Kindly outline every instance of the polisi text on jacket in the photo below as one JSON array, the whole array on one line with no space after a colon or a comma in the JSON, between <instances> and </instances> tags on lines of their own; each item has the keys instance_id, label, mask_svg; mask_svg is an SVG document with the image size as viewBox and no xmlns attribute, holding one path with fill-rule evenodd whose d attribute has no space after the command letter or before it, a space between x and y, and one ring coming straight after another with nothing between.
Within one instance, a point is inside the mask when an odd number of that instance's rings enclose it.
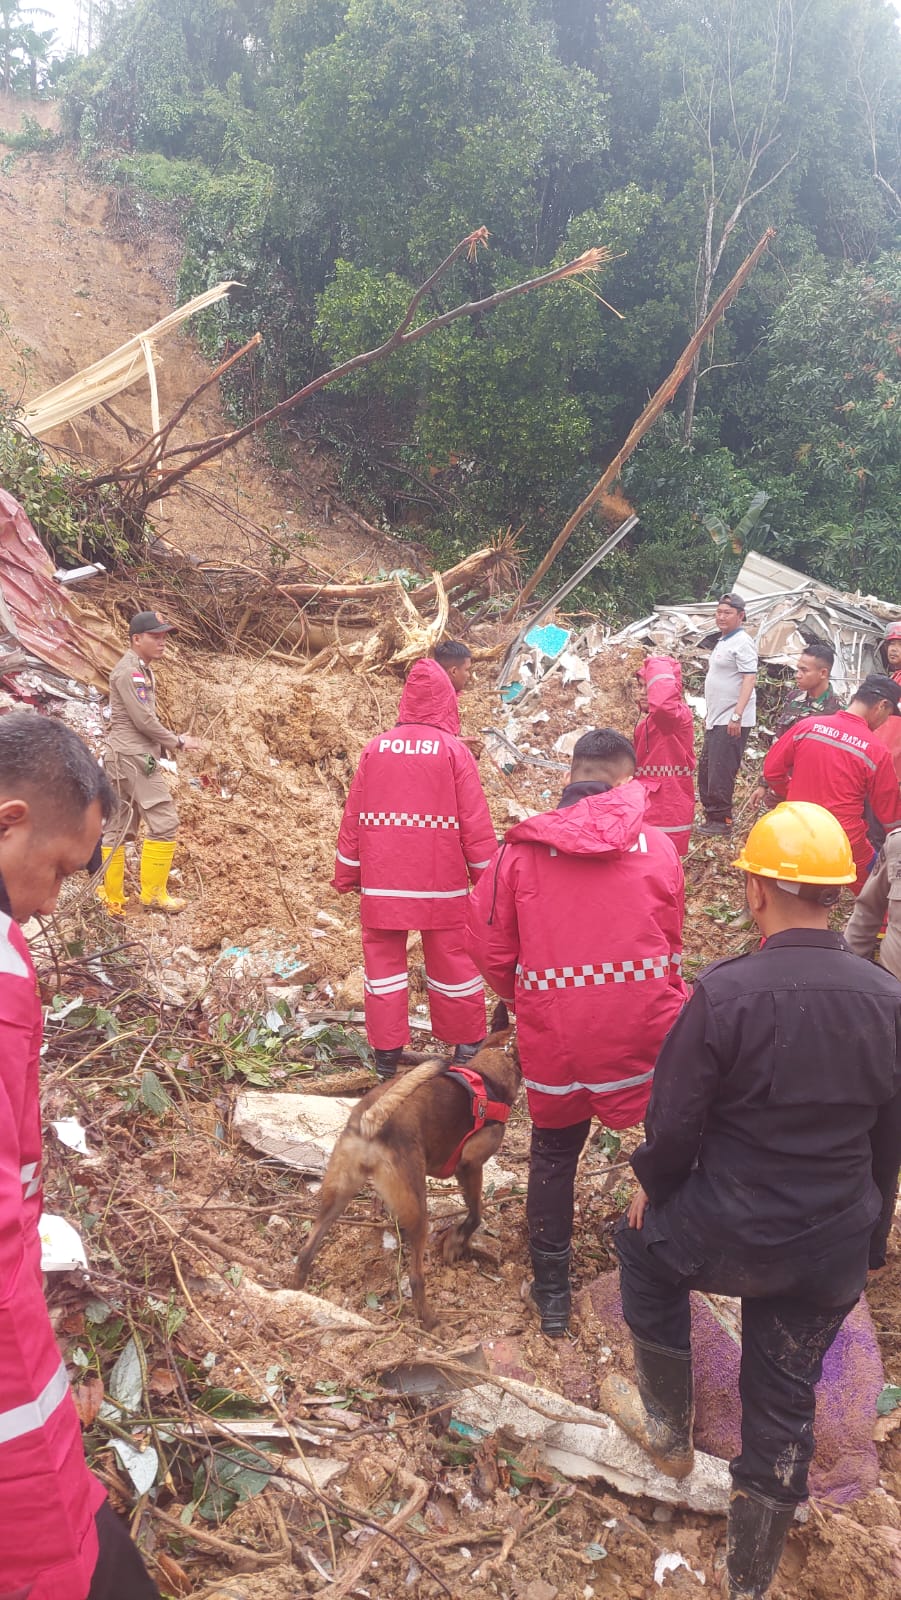
<instances>
[{"instance_id":1,"label":"polisi text on jacket","mask_svg":"<svg viewBox=\"0 0 901 1600\"><path fill-rule=\"evenodd\" d=\"M436 755L440 749L440 739L410 739L384 737L380 739L378 747L379 753L388 752L409 755Z\"/></svg>"}]
</instances>

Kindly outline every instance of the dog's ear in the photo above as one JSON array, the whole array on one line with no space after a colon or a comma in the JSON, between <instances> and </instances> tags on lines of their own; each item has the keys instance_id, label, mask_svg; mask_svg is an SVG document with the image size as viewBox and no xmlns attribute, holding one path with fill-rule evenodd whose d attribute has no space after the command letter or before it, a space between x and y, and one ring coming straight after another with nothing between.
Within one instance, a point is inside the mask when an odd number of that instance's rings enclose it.
<instances>
[{"instance_id":1,"label":"dog's ear","mask_svg":"<svg viewBox=\"0 0 901 1600\"><path fill-rule=\"evenodd\" d=\"M509 1028L510 1024L508 1010L506 1003L501 1000L496 1005L492 1014L489 1032L493 1035Z\"/></svg>"}]
</instances>

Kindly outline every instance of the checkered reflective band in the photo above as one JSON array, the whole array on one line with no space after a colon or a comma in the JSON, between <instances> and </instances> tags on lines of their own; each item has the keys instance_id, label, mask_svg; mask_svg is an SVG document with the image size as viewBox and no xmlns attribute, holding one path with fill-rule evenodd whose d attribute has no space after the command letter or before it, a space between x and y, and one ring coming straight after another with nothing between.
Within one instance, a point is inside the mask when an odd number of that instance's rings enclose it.
<instances>
[{"instance_id":1,"label":"checkered reflective band","mask_svg":"<svg viewBox=\"0 0 901 1600\"><path fill-rule=\"evenodd\" d=\"M459 822L456 817L431 814L384 812L361 812L359 819L360 824L373 827L388 826L406 826L459 831Z\"/></svg>"},{"instance_id":2,"label":"checkered reflective band","mask_svg":"<svg viewBox=\"0 0 901 1600\"><path fill-rule=\"evenodd\" d=\"M650 979L667 979L671 971L678 972L681 968L682 954L668 953L639 959L531 970L517 967L517 980L519 987L525 990L548 990L552 988L562 989L646 981Z\"/></svg>"},{"instance_id":3,"label":"checkered reflective band","mask_svg":"<svg viewBox=\"0 0 901 1600\"><path fill-rule=\"evenodd\" d=\"M684 766L652 765L650 766L637 766L636 771L636 776L692 776L692 768Z\"/></svg>"}]
</instances>

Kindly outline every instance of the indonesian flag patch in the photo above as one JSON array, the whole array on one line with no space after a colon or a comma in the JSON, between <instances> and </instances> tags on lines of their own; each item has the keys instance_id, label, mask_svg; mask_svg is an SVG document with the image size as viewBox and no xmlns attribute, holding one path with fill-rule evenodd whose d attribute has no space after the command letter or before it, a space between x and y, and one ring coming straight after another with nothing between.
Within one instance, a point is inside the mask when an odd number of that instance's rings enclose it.
<instances>
[{"instance_id":1,"label":"indonesian flag patch","mask_svg":"<svg viewBox=\"0 0 901 1600\"><path fill-rule=\"evenodd\" d=\"M136 695L142 702L146 702L148 693L148 685L146 679L142 673L138 671L134 671L132 675L134 690Z\"/></svg>"}]
</instances>

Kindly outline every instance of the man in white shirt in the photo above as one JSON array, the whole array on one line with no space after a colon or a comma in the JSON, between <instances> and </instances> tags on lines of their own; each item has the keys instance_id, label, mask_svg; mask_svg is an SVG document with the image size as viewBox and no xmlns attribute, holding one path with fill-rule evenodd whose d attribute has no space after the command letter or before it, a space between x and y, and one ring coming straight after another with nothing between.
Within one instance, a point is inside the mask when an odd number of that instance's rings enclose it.
<instances>
[{"instance_id":1,"label":"man in white shirt","mask_svg":"<svg viewBox=\"0 0 901 1600\"><path fill-rule=\"evenodd\" d=\"M714 617L721 636L712 650L704 687L706 707L705 735L698 771L699 795L706 819L696 831L707 834L728 835L732 826L732 801L736 778L750 731L756 720L756 698L755 691L758 657L755 645L743 628L746 612L744 599L732 592L721 596Z\"/></svg>"}]
</instances>

